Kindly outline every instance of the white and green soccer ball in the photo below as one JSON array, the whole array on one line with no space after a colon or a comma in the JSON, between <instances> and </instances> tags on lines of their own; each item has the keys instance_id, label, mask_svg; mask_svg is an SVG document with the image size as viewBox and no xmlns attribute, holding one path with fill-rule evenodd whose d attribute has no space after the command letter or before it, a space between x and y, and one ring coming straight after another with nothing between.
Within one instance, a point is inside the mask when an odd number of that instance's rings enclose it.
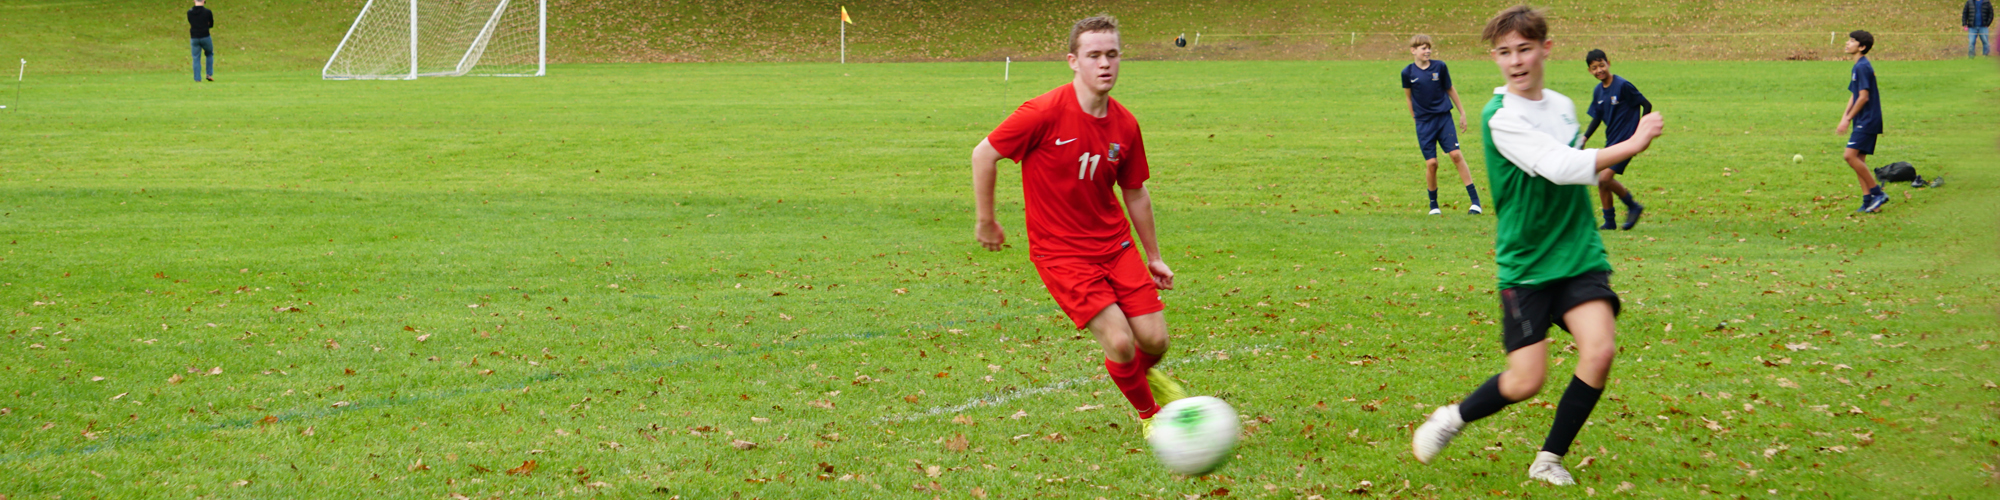
<instances>
[{"instance_id":1,"label":"white and green soccer ball","mask_svg":"<svg viewBox=\"0 0 2000 500\"><path fill-rule=\"evenodd\" d=\"M1218 398L1207 396L1198 396L1177 400L1167 405L1156 415L1152 434L1148 439L1157 457L1167 469L1182 475L1197 476L1208 474L1226 464L1238 439L1239 427L1238 417L1233 407Z\"/></svg>"}]
</instances>

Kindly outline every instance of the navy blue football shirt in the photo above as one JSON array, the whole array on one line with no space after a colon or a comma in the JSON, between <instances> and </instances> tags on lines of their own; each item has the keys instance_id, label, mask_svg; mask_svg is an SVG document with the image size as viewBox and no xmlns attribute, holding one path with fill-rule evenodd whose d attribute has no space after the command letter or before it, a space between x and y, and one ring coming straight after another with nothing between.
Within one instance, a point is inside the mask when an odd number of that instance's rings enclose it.
<instances>
[{"instance_id":1,"label":"navy blue football shirt","mask_svg":"<svg viewBox=\"0 0 2000 500\"><path fill-rule=\"evenodd\" d=\"M1601 84L1593 86L1593 99L1587 110L1589 116L1605 123L1605 145L1617 144L1626 140L1634 135L1638 123L1643 114L1643 108L1650 108L1651 104L1634 85L1622 77L1614 75L1609 88Z\"/></svg>"},{"instance_id":2,"label":"navy blue football shirt","mask_svg":"<svg viewBox=\"0 0 2000 500\"><path fill-rule=\"evenodd\" d=\"M1880 105L1882 97L1871 62L1864 55L1854 64L1848 89L1852 96L1858 97L1860 90L1868 90L1871 98L1854 113L1852 126L1856 132L1882 134L1884 129Z\"/></svg>"},{"instance_id":3,"label":"navy blue football shirt","mask_svg":"<svg viewBox=\"0 0 2000 500\"><path fill-rule=\"evenodd\" d=\"M1410 98L1412 102L1413 114L1418 117L1449 112L1453 108L1447 92L1452 89L1451 79L1444 61L1432 60L1428 68L1420 68L1414 63L1407 66L1401 73L1402 87L1410 90Z\"/></svg>"}]
</instances>

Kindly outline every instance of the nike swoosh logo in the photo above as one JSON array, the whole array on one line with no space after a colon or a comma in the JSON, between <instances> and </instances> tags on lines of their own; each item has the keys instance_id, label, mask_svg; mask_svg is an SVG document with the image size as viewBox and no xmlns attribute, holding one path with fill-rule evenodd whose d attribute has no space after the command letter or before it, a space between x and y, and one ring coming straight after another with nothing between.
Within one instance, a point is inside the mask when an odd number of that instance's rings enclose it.
<instances>
[{"instance_id":1,"label":"nike swoosh logo","mask_svg":"<svg viewBox=\"0 0 2000 500\"><path fill-rule=\"evenodd\" d=\"M1055 141L1055 145L1064 145L1068 143L1076 141L1077 139L1074 138L1066 141L1059 139Z\"/></svg>"}]
</instances>

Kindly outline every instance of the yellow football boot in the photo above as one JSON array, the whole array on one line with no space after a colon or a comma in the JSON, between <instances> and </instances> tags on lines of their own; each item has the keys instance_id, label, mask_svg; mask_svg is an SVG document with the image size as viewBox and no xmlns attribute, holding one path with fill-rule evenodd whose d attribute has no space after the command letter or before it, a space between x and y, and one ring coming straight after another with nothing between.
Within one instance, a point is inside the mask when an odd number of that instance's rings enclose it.
<instances>
[{"instance_id":1,"label":"yellow football boot","mask_svg":"<svg viewBox=\"0 0 2000 500\"><path fill-rule=\"evenodd\" d=\"M1156 404L1163 407L1172 402L1187 397L1186 392L1180 384L1162 371L1156 368L1149 368L1147 374L1147 380Z\"/></svg>"}]
</instances>

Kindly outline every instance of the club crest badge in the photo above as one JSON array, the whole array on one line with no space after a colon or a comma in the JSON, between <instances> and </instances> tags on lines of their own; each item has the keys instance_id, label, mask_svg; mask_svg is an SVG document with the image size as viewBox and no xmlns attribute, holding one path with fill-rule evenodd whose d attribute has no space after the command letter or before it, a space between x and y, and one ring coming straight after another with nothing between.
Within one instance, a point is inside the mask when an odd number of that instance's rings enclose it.
<instances>
[{"instance_id":1,"label":"club crest badge","mask_svg":"<svg viewBox=\"0 0 2000 500\"><path fill-rule=\"evenodd\" d=\"M1618 97L1614 95L1615 96L1610 97L1611 105L1616 106L1618 105L1619 101L1618 102Z\"/></svg>"},{"instance_id":2,"label":"club crest badge","mask_svg":"<svg viewBox=\"0 0 2000 500\"><path fill-rule=\"evenodd\" d=\"M1439 81L1439 73L1431 73L1432 81Z\"/></svg>"},{"instance_id":3,"label":"club crest badge","mask_svg":"<svg viewBox=\"0 0 2000 500\"><path fill-rule=\"evenodd\" d=\"M1106 160L1113 162L1120 162L1122 149L1121 145L1117 143L1110 143L1109 152L1106 158Z\"/></svg>"}]
</instances>

